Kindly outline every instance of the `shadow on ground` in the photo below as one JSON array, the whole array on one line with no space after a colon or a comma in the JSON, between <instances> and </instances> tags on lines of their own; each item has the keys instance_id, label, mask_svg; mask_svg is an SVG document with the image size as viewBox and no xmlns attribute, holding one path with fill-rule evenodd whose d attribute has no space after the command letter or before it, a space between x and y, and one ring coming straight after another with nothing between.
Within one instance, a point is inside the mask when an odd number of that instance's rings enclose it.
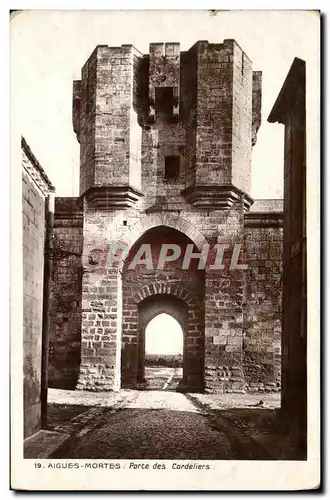
<instances>
[{"instance_id":1,"label":"shadow on ground","mask_svg":"<svg viewBox=\"0 0 330 500\"><path fill-rule=\"evenodd\" d=\"M48 422L47 429L53 431L57 430L65 424L71 421L72 419L86 411L90 410L92 408L89 406L78 405L60 404L48 404Z\"/></svg>"},{"instance_id":2,"label":"shadow on ground","mask_svg":"<svg viewBox=\"0 0 330 500\"><path fill-rule=\"evenodd\" d=\"M148 391L122 390L116 393L88 393L84 391L66 391L50 390L50 399L48 419L49 429L72 436L64 449L58 450L57 458L165 459L244 460L300 460L304 459L288 436L281 435L279 423L280 422L279 395L275 394L262 395L262 402L259 394L214 396L199 394L185 394L169 391Z\"/></svg>"}]
</instances>

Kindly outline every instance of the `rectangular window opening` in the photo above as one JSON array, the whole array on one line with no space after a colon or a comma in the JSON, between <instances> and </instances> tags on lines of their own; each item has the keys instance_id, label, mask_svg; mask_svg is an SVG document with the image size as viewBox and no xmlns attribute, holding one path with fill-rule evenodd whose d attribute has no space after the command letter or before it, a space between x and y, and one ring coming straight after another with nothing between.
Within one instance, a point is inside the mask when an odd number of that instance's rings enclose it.
<instances>
[{"instance_id":1,"label":"rectangular window opening","mask_svg":"<svg viewBox=\"0 0 330 500\"><path fill-rule=\"evenodd\" d=\"M161 117L167 119L172 119L173 115L173 87L155 87L155 109L157 117Z\"/></svg>"},{"instance_id":2,"label":"rectangular window opening","mask_svg":"<svg viewBox=\"0 0 330 500\"><path fill-rule=\"evenodd\" d=\"M165 159L165 179L168 180L175 180L179 178L180 172L180 156L166 156Z\"/></svg>"}]
</instances>

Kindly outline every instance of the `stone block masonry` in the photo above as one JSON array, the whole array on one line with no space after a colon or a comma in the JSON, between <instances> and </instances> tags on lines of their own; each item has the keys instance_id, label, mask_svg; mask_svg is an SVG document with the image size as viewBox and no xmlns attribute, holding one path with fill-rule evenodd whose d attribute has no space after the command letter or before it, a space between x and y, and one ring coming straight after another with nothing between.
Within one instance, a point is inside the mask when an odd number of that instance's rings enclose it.
<instances>
[{"instance_id":1,"label":"stone block masonry","mask_svg":"<svg viewBox=\"0 0 330 500\"><path fill-rule=\"evenodd\" d=\"M283 349L282 368L281 426L284 434L289 436L297 451L297 455L302 460L307 460L307 434L308 422L307 407L308 380L309 376L307 368L307 270L306 219L306 62L298 58L295 58L267 121L272 123L277 122L284 125L284 188L283 243L283 331L281 340ZM319 333L308 329L309 334Z\"/></svg>"},{"instance_id":2,"label":"stone block masonry","mask_svg":"<svg viewBox=\"0 0 330 500\"><path fill-rule=\"evenodd\" d=\"M24 424L24 439L40 430L41 426L41 370L43 314L44 251L46 222L46 201L49 194L54 188L23 137L21 142L22 162L22 201L23 245L23 276L24 280L23 295L23 366Z\"/></svg>"},{"instance_id":3,"label":"stone block masonry","mask_svg":"<svg viewBox=\"0 0 330 500\"><path fill-rule=\"evenodd\" d=\"M56 264L54 272L51 370L56 386L75 385L78 389L115 390L121 387L139 387L144 382L145 328L155 312L168 312L180 322L184 337L182 390L216 392L241 392L252 389L263 390L279 386L281 267L281 209L275 203L257 202L255 211L250 191L251 177L251 152L256 140L261 114L261 73L253 70L251 61L234 39L217 44L199 41L186 51L181 51L178 43L153 43L145 56L129 44L116 47L98 46L84 65L80 80L73 84L73 124L80 146L80 197L76 199L57 199L55 219L56 245L72 254ZM195 252L201 252L204 244L225 244L224 269L214 270L208 261L202 270L196 257L188 270L182 269L182 258L165 264L164 269L128 268L132 253L113 270L106 267L108 247L119 243L136 250L143 244L150 245L153 260L157 261L162 243L177 244L182 248L192 244ZM230 269L233 247L241 244L240 269Z\"/></svg>"},{"instance_id":4,"label":"stone block masonry","mask_svg":"<svg viewBox=\"0 0 330 500\"><path fill-rule=\"evenodd\" d=\"M270 199L266 206L260 208L272 210L267 213L252 210L245 220L244 234L246 262L249 266L245 292L244 323L245 330L244 343L244 361L243 365L246 384L250 390L279 390L281 386L281 347L282 313L282 213L277 211L283 207L277 205Z\"/></svg>"}]
</instances>

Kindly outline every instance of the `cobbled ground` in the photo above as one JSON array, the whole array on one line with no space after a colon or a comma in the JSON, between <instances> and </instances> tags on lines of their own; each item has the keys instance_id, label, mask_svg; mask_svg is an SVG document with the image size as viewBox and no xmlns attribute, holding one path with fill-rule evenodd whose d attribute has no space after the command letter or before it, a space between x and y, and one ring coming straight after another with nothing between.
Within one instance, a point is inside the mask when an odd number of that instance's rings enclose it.
<instances>
[{"instance_id":1,"label":"cobbled ground","mask_svg":"<svg viewBox=\"0 0 330 500\"><path fill-rule=\"evenodd\" d=\"M87 433L80 426L78 433L73 439L69 447L60 458L98 459L103 458L114 459L232 459L230 442L223 432L213 429L208 420L183 394L163 391L150 391L140 392L131 391L130 396L114 413L108 408L103 408L101 412L97 414L94 409L81 414L80 421L88 422ZM77 428L77 418L71 426ZM88 418L88 413L92 414L94 412L92 420ZM66 431L70 430L66 423Z\"/></svg>"},{"instance_id":2,"label":"cobbled ground","mask_svg":"<svg viewBox=\"0 0 330 500\"><path fill-rule=\"evenodd\" d=\"M243 409L236 414L234 422L227 418L232 414L223 408L219 413L214 407L220 407L220 398L213 399L213 408L211 408L209 396L184 394L171 391L145 391L123 390L116 393L85 393L78 391L67 391L51 390L49 395L50 405L49 417L50 429L71 434L71 440L67 447L57 453L56 458L85 459L152 459L215 460L267 458L262 451L251 439L252 432L248 433L239 424L239 417L245 414ZM250 395L245 401L246 407L257 405L260 395ZM79 406L82 411L73 413L74 417L69 420L66 415L72 405ZM273 413L275 399L269 395L263 399L270 399L267 411ZM256 408L257 416L266 409ZM61 405L63 409L63 424L60 417ZM226 409L229 402L228 397L225 402Z\"/></svg>"}]
</instances>

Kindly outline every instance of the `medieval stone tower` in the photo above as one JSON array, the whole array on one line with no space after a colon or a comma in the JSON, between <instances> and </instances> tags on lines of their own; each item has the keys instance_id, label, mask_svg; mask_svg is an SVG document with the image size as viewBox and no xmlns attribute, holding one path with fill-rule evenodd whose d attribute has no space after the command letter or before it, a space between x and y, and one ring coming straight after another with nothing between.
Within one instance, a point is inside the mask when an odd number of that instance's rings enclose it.
<instances>
[{"instance_id":1,"label":"medieval stone tower","mask_svg":"<svg viewBox=\"0 0 330 500\"><path fill-rule=\"evenodd\" d=\"M80 198L56 198L55 245L61 252L54 266L52 301L52 334L50 346L50 381L53 386L105 390L139 386L144 377L145 329L151 319L163 311L171 315L181 324L184 336L182 390L214 392L275 389L280 383L281 284L282 208L280 200L252 200L251 195L251 155L261 121L261 73L253 71L251 61L234 40L225 40L218 45L200 41L183 53L178 43L151 43L149 54L143 55L130 44L119 47L97 46L82 70L81 80L74 82L73 101L73 125L80 147ZM183 266L184 254L160 268L144 265L130 269L131 256L144 244L151 244L153 262L157 262L162 243L179 245L182 249L191 244L192 258L188 267ZM111 268L107 264L111 248L118 243L130 249L129 255ZM214 260L218 244L225 245L222 269L215 269ZM208 246L210 251L204 267L197 256ZM234 249L241 248L235 268L231 265Z\"/></svg>"}]
</instances>

